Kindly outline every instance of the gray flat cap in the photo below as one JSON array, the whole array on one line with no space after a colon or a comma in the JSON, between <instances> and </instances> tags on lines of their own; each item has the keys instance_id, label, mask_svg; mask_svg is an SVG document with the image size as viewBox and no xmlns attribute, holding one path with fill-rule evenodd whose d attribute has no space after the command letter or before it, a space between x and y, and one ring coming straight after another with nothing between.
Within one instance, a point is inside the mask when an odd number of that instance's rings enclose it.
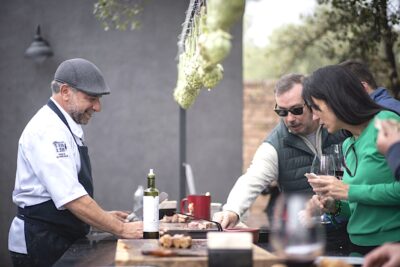
<instances>
[{"instance_id":1,"label":"gray flat cap","mask_svg":"<svg viewBox=\"0 0 400 267\"><path fill-rule=\"evenodd\" d=\"M76 58L67 60L61 63L57 69L54 76L54 80L59 82L68 84L77 89L89 94L94 95L101 95L110 94L110 90L108 86L105 82L102 74L98 67L91 62L87 60L80 58Z\"/></svg>"}]
</instances>

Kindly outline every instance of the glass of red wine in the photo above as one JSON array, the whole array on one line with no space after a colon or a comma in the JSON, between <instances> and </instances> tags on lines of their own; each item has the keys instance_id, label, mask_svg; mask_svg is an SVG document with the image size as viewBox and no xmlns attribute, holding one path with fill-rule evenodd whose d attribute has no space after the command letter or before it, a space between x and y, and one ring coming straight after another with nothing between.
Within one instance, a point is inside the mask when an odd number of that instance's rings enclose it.
<instances>
[{"instance_id":1,"label":"glass of red wine","mask_svg":"<svg viewBox=\"0 0 400 267\"><path fill-rule=\"evenodd\" d=\"M325 237L324 228L320 223L320 218L319 213L314 210L307 209L307 203L311 196L308 194L294 193L290 194L284 193L278 197L274 213L270 238L271 244L277 254L288 267L298 267L313 266L315 259L323 254L325 246Z\"/></svg>"},{"instance_id":2,"label":"glass of red wine","mask_svg":"<svg viewBox=\"0 0 400 267\"><path fill-rule=\"evenodd\" d=\"M342 179L345 168L344 165L344 157L342 152L342 148L341 144L337 144L333 145L333 154L335 165L335 177L336 177L340 180Z\"/></svg>"},{"instance_id":3,"label":"glass of red wine","mask_svg":"<svg viewBox=\"0 0 400 267\"><path fill-rule=\"evenodd\" d=\"M337 174L335 173L336 169L335 164L334 155L330 154L323 154L319 156L317 155L316 155L312 163L312 164L310 172L319 175L335 176ZM327 214L323 213L320 217L321 217L321 223L324 224L330 224L331 222Z\"/></svg>"}]
</instances>

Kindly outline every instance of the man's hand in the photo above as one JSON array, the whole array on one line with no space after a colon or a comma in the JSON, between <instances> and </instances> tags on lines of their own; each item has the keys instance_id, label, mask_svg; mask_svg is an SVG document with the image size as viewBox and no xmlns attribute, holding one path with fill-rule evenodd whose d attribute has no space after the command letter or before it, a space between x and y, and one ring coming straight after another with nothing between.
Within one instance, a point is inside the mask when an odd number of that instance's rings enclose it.
<instances>
[{"instance_id":1,"label":"man's hand","mask_svg":"<svg viewBox=\"0 0 400 267\"><path fill-rule=\"evenodd\" d=\"M124 223L123 231L122 232L121 236L122 238L131 239L139 239L143 237L143 225L142 221L136 221L134 222Z\"/></svg>"},{"instance_id":2,"label":"man's hand","mask_svg":"<svg viewBox=\"0 0 400 267\"><path fill-rule=\"evenodd\" d=\"M235 226L238 222L239 220L239 216L235 213L231 211L224 211L220 212L214 213L213 220L220 223L223 229L224 228L231 228Z\"/></svg>"},{"instance_id":3,"label":"man's hand","mask_svg":"<svg viewBox=\"0 0 400 267\"><path fill-rule=\"evenodd\" d=\"M386 244L375 249L366 255L364 261L363 267L396 267L400 266L400 244L398 243L396 244Z\"/></svg>"},{"instance_id":4,"label":"man's hand","mask_svg":"<svg viewBox=\"0 0 400 267\"><path fill-rule=\"evenodd\" d=\"M125 238L142 238L142 222L125 223L124 220L127 217L128 213L121 211L117 211L107 212L100 207L89 195L85 195L64 205L67 209L71 211L74 215L84 222L96 228L116 235Z\"/></svg>"},{"instance_id":5,"label":"man's hand","mask_svg":"<svg viewBox=\"0 0 400 267\"><path fill-rule=\"evenodd\" d=\"M129 214L129 211L108 211L108 213L112 215L119 220L123 222L125 222L126 219Z\"/></svg>"},{"instance_id":6,"label":"man's hand","mask_svg":"<svg viewBox=\"0 0 400 267\"><path fill-rule=\"evenodd\" d=\"M377 120L375 124L379 132L378 131L377 142L377 147L379 151L383 154L386 154L390 146L394 144L395 143L400 141L400 123L392 120Z\"/></svg>"}]
</instances>

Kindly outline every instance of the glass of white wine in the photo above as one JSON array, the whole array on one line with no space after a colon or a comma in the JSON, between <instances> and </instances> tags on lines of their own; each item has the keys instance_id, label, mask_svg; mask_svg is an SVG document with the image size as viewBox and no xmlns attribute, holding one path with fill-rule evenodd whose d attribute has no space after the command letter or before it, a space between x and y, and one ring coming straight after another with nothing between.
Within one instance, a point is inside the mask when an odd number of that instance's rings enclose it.
<instances>
[{"instance_id":1,"label":"glass of white wine","mask_svg":"<svg viewBox=\"0 0 400 267\"><path fill-rule=\"evenodd\" d=\"M325 246L325 234L323 226L320 223L320 218L319 213L307 208L307 203L311 196L307 194L301 194L297 193L289 194L284 194L280 195L276 203L270 238L271 244L274 249L276 254L283 259L284 263L289 267L294 267L313 266L315 259L323 254Z\"/></svg>"}]
</instances>

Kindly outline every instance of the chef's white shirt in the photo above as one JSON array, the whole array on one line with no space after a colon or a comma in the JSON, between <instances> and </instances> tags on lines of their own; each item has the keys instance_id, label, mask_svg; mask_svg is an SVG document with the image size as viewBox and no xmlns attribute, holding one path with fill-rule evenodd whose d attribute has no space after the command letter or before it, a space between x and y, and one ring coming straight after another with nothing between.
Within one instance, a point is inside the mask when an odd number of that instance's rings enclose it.
<instances>
[{"instance_id":1,"label":"chef's white shirt","mask_svg":"<svg viewBox=\"0 0 400 267\"><path fill-rule=\"evenodd\" d=\"M78 124L51 98L56 105L64 115L74 135L74 138L68 129L55 112L46 105L41 108L28 123L19 139L16 177L15 186L13 193L13 202L18 206L22 208L41 203L52 199L59 210L65 209L64 205L80 197L88 194L82 185L78 182L78 173L80 170L80 155L75 140L81 145L84 137L82 127ZM27 254L24 230L24 221L16 217L12 221L9 233L9 251Z\"/></svg>"}]
</instances>

